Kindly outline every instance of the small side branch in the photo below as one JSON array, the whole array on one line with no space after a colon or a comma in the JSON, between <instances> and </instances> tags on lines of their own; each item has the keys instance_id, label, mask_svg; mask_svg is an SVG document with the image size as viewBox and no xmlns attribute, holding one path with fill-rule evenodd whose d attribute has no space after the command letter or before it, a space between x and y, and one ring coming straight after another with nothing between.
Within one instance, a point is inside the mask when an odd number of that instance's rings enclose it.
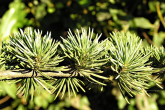
<instances>
[{"instance_id":1,"label":"small side branch","mask_svg":"<svg viewBox=\"0 0 165 110\"><path fill-rule=\"evenodd\" d=\"M160 20L164 27L165 29L165 21L160 10L160 4L158 3L156 3L156 7L158 16L159 16ZM156 2L158 1L156 0L155 0Z\"/></svg>"},{"instance_id":2,"label":"small side branch","mask_svg":"<svg viewBox=\"0 0 165 110\"><path fill-rule=\"evenodd\" d=\"M147 32L144 32L142 33L145 38L148 42L149 44L153 44L153 42L152 41L146 33Z\"/></svg>"},{"instance_id":3,"label":"small side branch","mask_svg":"<svg viewBox=\"0 0 165 110\"><path fill-rule=\"evenodd\" d=\"M10 99L10 96L5 96L4 98L0 99L0 105L6 102Z\"/></svg>"},{"instance_id":4,"label":"small side branch","mask_svg":"<svg viewBox=\"0 0 165 110\"><path fill-rule=\"evenodd\" d=\"M0 71L0 78L1 80L6 79L21 78L25 78L36 77L34 76L32 71L28 71L28 73L26 70L26 72L22 70L8 70L4 71ZM71 74L59 72L44 72L44 74L50 77L71 77ZM42 75L40 74L38 74L37 77L42 77Z\"/></svg>"}]
</instances>

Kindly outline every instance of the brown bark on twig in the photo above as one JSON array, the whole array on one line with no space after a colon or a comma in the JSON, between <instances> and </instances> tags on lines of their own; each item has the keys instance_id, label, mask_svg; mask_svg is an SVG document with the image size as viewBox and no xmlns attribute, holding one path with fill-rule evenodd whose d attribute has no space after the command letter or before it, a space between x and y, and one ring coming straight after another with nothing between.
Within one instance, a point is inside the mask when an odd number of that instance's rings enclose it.
<instances>
[{"instance_id":1,"label":"brown bark on twig","mask_svg":"<svg viewBox=\"0 0 165 110\"><path fill-rule=\"evenodd\" d=\"M4 103L10 99L10 96L7 96L1 99L0 100L0 105Z\"/></svg>"},{"instance_id":2,"label":"brown bark on twig","mask_svg":"<svg viewBox=\"0 0 165 110\"><path fill-rule=\"evenodd\" d=\"M148 42L149 44L153 44L153 42L152 41L146 33L147 32L144 32L142 33L145 38Z\"/></svg>"},{"instance_id":3,"label":"brown bark on twig","mask_svg":"<svg viewBox=\"0 0 165 110\"><path fill-rule=\"evenodd\" d=\"M165 28L165 21L160 10L160 4L158 3L156 3L156 7L157 13L164 28ZM156 2L158 1L156 0L155 0Z\"/></svg>"},{"instance_id":4,"label":"brown bark on twig","mask_svg":"<svg viewBox=\"0 0 165 110\"><path fill-rule=\"evenodd\" d=\"M6 79L20 78L24 78L37 77L42 77L42 75L41 74L37 74L37 76L34 75L32 71L29 72L21 70L8 70L4 71L0 71L0 79L3 79L1 80ZM72 75L68 73L54 72L43 72L44 74L50 77L71 77Z\"/></svg>"}]
</instances>

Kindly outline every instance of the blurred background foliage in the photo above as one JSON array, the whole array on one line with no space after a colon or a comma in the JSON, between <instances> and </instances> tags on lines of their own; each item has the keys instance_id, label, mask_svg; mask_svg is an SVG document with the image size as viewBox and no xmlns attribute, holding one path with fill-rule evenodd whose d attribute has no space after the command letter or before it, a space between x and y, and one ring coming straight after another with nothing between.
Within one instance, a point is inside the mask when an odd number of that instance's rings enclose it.
<instances>
[{"instance_id":1,"label":"blurred background foliage","mask_svg":"<svg viewBox=\"0 0 165 110\"><path fill-rule=\"evenodd\" d=\"M95 33L102 33L102 39L104 39L108 36L110 32L115 31L130 31L133 33L135 33L143 39L144 45L154 45L159 47L165 45L164 41L165 37L165 0L0 0L0 42L9 40L9 35L11 35L20 28L24 28L29 26L41 29L45 34L48 30L52 32L52 36L56 39L60 39L60 36L66 37L67 32L69 28L73 30L83 27L86 28L90 27L94 28ZM154 86L148 91L151 96L149 97L144 94L138 95L130 100L130 104L127 104L120 93L116 83L111 85L111 88L104 88L103 92L89 90L86 94L80 94L76 97L72 97L69 100L66 96L64 99L58 99L54 101L52 96L44 92L39 96L35 96L34 101L27 101L22 97L16 94L16 85L14 84L7 86L3 83L9 83L7 82L1 82L0 87L2 91L0 91L0 109L5 110L11 110L15 109L20 110L27 110L31 109L40 110L63 110L67 109L78 110L99 110L120 109L137 110L135 109L144 110L159 110L165 109L165 90L160 91ZM164 78L162 80L164 85L165 83Z\"/></svg>"}]
</instances>

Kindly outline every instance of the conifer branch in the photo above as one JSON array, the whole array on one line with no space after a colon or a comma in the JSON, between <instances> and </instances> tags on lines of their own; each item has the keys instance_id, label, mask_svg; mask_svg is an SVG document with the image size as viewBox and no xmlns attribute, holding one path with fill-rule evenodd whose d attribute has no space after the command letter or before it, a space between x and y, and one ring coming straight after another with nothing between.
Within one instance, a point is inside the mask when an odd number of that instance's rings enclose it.
<instances>
[{"instance_id":1,"label":"conifer branch","mask_svg":"<svg viewBox=\"0 0 165 110\"><path fill-rule=\"evenodd\" d=\"M102 86L106 86L106 83L108 83L108 76L113 76L117 82L121 92L124 97L128 103L127 96L128 94L132 97L140 93L145 93L147 94L146 90L150 88L150 82L152 82L159 86L159 81L155 80L151 77L152 73L156 73L160 75L160 76L164 76L165 66L165 52L164 48L148 47L147 48L142 45L142 41L139 37L134 34L129 33L115 32L107 39L102 41L99 40L101 36L93 33L93 30L89 29L88 31L82 28L81 31L77 30L74 34L69 29L67 38L62 38L62 42L58 42L51 38L51 34L49 33L43 35L41 31L33 30L30 28L24 31L22 30L10 37L10 42L3 43L0 56L0 66L6 71L0 71L0 79L3 85L10 80L19 85L17 88L17 94L22 94L27 99L30 95L32 100L36 90L43 89L47 91L52 94L56 94L55 99L62 93L62 98L67 91L69 98L71 93L75 94L81 90L85 92L84 86L88 83L85 83L86 78L89 83L95 83ZM105 66L111 67L107 74L104 69ZM82 78L78 78L83 76L85 80Z\"/></svg>"}]
</instances>

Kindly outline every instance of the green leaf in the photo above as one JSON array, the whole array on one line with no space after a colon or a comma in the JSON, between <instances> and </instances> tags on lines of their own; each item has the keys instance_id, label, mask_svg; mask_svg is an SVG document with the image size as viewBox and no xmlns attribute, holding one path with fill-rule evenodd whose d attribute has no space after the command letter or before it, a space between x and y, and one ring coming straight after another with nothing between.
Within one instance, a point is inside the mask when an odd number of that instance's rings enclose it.
<instances>
[{"instance_id":1,"label":"green leaf","mask_svg":"<svg viewBox=\"0 0 165 110\"><path fill-rule=\"evenodd\" d=\"M5 12L5 13L2 18L0 25L0 35L3 40L7 40L9 39L9 35L12 33L17 31L17 29L22 27L27 23L27 19L25 18L27 14L27 12L23 9L25 9L25 5L22 1L21 3L21 0L14 0L14 1L10 3L9 8L9 10Z\"/></svg>"},{"instance_id":2,"label":"green leaf","mask_svg":"<svg viewBox=\"0 0 165 110\"><path fill-rule=\"evenodd\" d=\"M7 82L3 82L1 83L4 89L10 97L14 98L15 99L16 98L16 94L17 88L15 83Z\"/></svg>"},{"instance_id":3,"label":"green leaf","mask_svg":"<svg viewBox=\"0 0 165 110\"><path fill-rule=\"evenodd\" d=\"M165 38L165 32L158 32L160 33L155 33L153 39L154 46L155 45L159 47L162 46L163 42Z\"/></svg>"},{"instance_id":4,"label":"green leaf","mask_svg":"<svg viewBox=\"0 0 165 110\"><path fill-rule=\"evenodd\" d=\"M34 8L35 12L35 18L39 20L43 18L47 13L46 10L46 4L43 4L43 3L39 5ZM50 11L50 10L49 9L49 11Z\"/></svg>"},{"instance_id":5,"label":"green leaf","mask_svg":"<svg viewBox=\"0 0 165 110\"><path fill-rule=\"evenodd\" d=\"M156 12L156 1L149 1L148 5L151 11Z\"/></svg>"},{"instance_id":6,"label":"green leaf","mask_svg":"<svg viewBox=\"0 0 165 110\"><path fill-rule=\"evenodd\" d=\"M55 4L55 7L60 9L64 7L63 3L59 2Z\"/></svg>"},{"instance_id":7,"label":"green leaf","mask_svg":"<svg viewBox=\"0 0 165 110\"><path fill-rule=\"evenodd\" d=\"M91 0L75 0L77 1L79 5L84 6L84 7L89 5L91 2Z\"/></svg>"},{"instance_id":8,"label":"green leaf","mask_svg":"<svg viewBox=\"0 0 165 110\"><path fill-rule=\"evenodd\" d=\"M47 108L47 107L49 103L47 100L45 100L43 96L36 96L34 100L35 104L39 107Z\"/></svg>"},{"instance_id":9,"label":"green leaf","mask_svg":"<svg viewBox=\"0 0 165 110\"><path fill-rule=\"evenodd\" d=\"M100 12L96 14L96 16L98 21L102 21L106 20L110 18L110 13L104 12Z\"/></svg>"},{"instance_id":10,"label":"green leaf","mask_svg":"<svg viewBox=\"0 0 165 110\"><path fill-rule=\"evenodd\" d=\"M154 25L150 23L151 22L147 19L143 17L137 17L133 19L133 24L134 22L135 27L146 29L150 29L154 28Z\"/></svg>"},{"instance_id":11,"label":"green leaf","mask_svg":"<svg viewBox=\"0 0 165 110\"><path fill-rule=\"evenodd\" d=\"M20 104L17 109L18 110L26 110L28 109L23 106L25 105Z\"/></svg>"},{"instance_id":12,"label":"green leaf","mask_svg":"<svg viewBox=\"0 0 165 110\"><path fill-rule=\"evenodd\" d=\"M89 107L90 103L87 96L83 96L80 101L80 102L82 105L80 106L84 105L88 105Z\"/></svg>"},{"instance_id":13,"label":"green leaf","mask_svg":"<svg viewBox=\"0 0 165 110\"><path fill-rule=\"evenodd\" d=\"M122 98L122 94L118 95L118 105L119 109L122 109L120 110L124 109L127 104L127 103L123 97Z\"/></svg>"}]
</instances>

